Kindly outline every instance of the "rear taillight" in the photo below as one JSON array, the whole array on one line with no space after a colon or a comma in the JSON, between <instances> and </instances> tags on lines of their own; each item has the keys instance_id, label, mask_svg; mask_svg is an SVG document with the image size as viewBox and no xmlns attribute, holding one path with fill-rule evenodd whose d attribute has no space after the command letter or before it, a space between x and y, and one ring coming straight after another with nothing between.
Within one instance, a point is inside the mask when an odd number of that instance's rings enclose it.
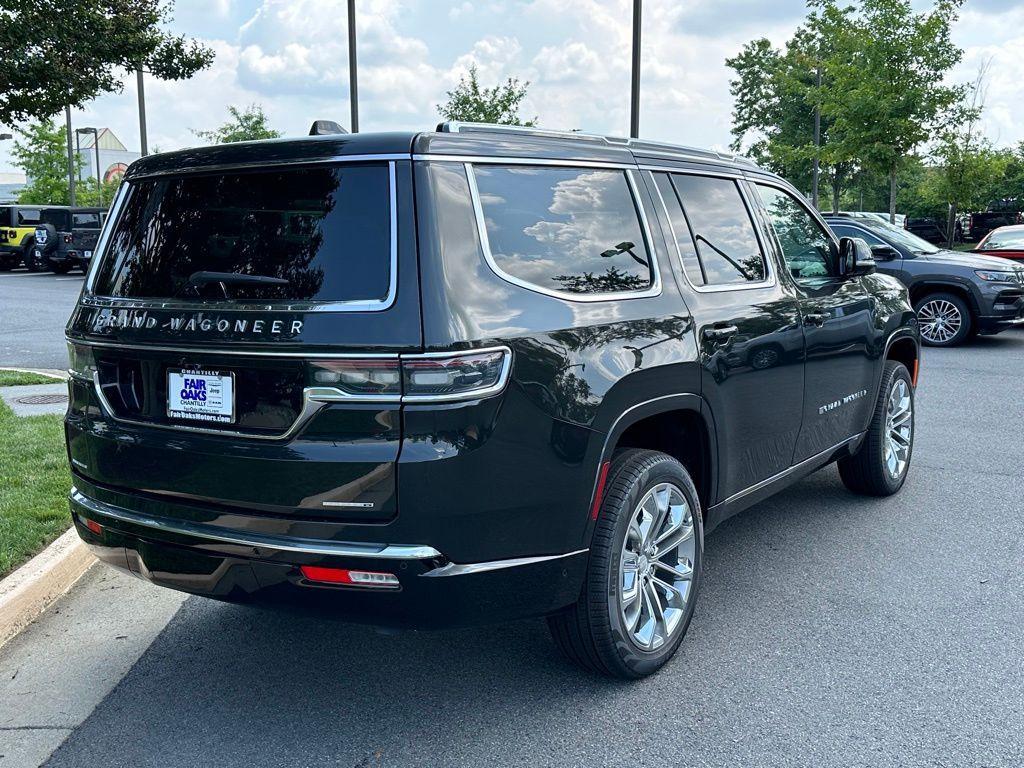
<instances>
[{"instance_id":1,"label":"rear taillight","mask_svg":"<svg viewBox=\"0 0 1024 768\"><path fill-rule=\"evenodd\" d=\"M505 387L511 365L511 350L505 347L459 353L427 353L385 358L347 358L309 362L310 397L317 400L337 401L351 398L378 401L431 402L470 399L496 394Z\"/></svg>"},{"instance_id":2,"label":"rear taillight","mask_svg":"<svg viewBox=\"0 0 1024 768\"><path fill-rule=\"evenodd\" d=\"M304 565L299 568L305 580L313 583L395 589L401 585L396 575L390 573L354 570L329 567Z\"/></svg>"},{"instance_id":3,"label":"rear taillight","mask_svg":"<svg viewBox=\"0 0 1024 768\"><path fill-rule=\"evenodd\" d=\"M69 244L73 242L73 236L70 234L65 234L63 237L64 243Z\"/></svg>"}]
</instances>

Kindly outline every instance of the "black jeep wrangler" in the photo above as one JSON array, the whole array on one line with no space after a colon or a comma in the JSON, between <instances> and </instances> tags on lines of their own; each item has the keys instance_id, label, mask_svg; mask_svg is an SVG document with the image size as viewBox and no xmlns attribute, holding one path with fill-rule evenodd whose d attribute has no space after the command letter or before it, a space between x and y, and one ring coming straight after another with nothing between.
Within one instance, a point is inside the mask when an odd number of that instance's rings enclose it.
<instances>
[{"instance_id":1,"label":"black jeep wrangler","mask_svg":"<svg viewBox=\"0 0 1024 768\"><path fill-rule=\"evenodd\" d=\"M101 559L158 584L223 600L320 611L352 621L413 628L444 627L544 615L564 654L586 667L620 677L642 677L666 663L684 638L700 585L704 536L723 520L833 461L850 490L868 495L892 495L904 484L912 455L920 334L903 285L875 272L869 249L860 240L838 240L789 184L744 160L676 146L524 129L448 124L431 133L358 134L225 145L152 156L132 164L115 202L79 304L67 325L72 377L65 433L75 482L70 502L77 531Z\"/></svg>"},{"instance_id":2,"label":"black jeep wrangler","mask_svg":"<svg viewBox=\"0 0 1024 768\"><path fill-rule=\"evenodd\" d=\"M44 218L35 228L33 248L26 252L25 267L32 272L52 271L58 274L65 274L75 267L80 268L83 272L87 271L98 239L105 209L77 207L50 207L44 210Z\"/></svg>"}]
</instances>

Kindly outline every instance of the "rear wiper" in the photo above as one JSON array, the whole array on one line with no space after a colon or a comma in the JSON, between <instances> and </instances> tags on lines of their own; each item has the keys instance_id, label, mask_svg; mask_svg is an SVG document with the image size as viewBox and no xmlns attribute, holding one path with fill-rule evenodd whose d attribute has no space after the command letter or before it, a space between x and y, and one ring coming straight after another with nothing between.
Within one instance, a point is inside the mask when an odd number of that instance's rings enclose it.
<instances>
[{"instance_id":1,"label":"rear wiper","mask_svg":"<svg viewBox=\"0 0 1024 768\"><path fill-rule=\"evenodd\" d=\"M204 271L197 271L188 278L188 286L199 286L211 283L218 283L234 285L268 285L285 286L290 284L290 280L270 276L235 273Z\"/></svg>"}]
</instances>

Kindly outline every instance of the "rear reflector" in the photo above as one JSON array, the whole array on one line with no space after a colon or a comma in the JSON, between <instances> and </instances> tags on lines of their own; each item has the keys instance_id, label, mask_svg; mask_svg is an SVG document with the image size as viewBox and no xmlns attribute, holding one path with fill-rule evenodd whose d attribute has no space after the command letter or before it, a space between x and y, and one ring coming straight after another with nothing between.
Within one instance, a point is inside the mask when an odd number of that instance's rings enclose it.
<instances>
[{"instance_id":1,"label":"rear reflector","mask_svg":"<svg viewBox=\"0 0 1024 768\"><path fill-rule=\"evenodd\" d=\"M602 502L605 487L610 466L610 462L605 461L601 466L595 491L591 513L591 520L597 520Z\"/></svg>"},{"instance_id":2,"label":"rear reflector","mask_svg":"<svg viewBox=\"0 0 1024 768\"><path fill-rule=\"evenodd\" d=\"M87 518L82 518L85 525L88 530L97 535L102 535L103 529L101 525L95 521Z\"/></svg>"},{"instance_id":3,"label":"rear reflector","mask_svg":"<svg viewBox=\"0 0 1024 768\"><path fill-rule=\"evenodd\" d=\"M392 573L361 571L328 567L302 565L300 570L304 578L309 581L319 583L381 588L396 588L400 586L398 578Z\"/></svg>"}]
</instances>

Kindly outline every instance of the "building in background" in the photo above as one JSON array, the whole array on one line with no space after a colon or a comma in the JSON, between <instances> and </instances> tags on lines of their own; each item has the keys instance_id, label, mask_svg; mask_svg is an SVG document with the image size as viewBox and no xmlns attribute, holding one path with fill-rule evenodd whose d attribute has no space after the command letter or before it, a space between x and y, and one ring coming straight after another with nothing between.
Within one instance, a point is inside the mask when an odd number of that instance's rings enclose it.
<instances>
[{"instance_id":1,"label":"building in background","mask_svg":"<svg viewBox=\"0 0 1024 768\"><path fill-rule=\"evenodd\" d=\"M16 172L0 172L0 203L8 203L15 202L18 194L26 185L26 178L24 173Z\"/></svg>"},{"instance_id":2,"label":"building in background","mask_svg":"<svg viewBox=\"0 0 1024 768\"><path fill-rule=\"evenodd\" d=\"M94 148L94 141L98 140L99 150L99 162L102 180L108 181L118 175L123 175L129 164L142 156L139 152L129 151L121 141L107 128L100 128L97 135L89 134L77 134L78 148L82 163L80 174L83 179L96 177L96 154Z\"/></svg>"}]
</instances>

